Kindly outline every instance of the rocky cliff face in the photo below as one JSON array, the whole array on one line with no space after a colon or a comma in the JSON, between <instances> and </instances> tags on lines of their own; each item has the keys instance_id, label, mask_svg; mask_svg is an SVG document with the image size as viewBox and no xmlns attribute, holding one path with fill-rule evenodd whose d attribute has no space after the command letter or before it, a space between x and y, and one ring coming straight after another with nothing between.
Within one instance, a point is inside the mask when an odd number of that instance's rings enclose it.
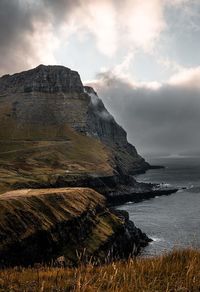
<instances>
[{"instance_id":1,"label":"rocky cliff face","mask_svg":"<svg viewBox=\"0 0 200 292\"><path fill-rule=\"evenodd\" d=\"M0 78L0 121L1 125L0 134L0 140L14 141L18 140L25 141L29 140L36 141L47 140L51 141L66 140L67 136L65 129L65 125L67 125L79 133L96 138L110 149L112 154L112 166L115 172L127 174L147 169L149 165L138 154L134 146L127 142L126 133L115 121L114 119L105 108L102 102L92 88L83 86L78 73L62 66L47 66L41 65L36 68L28 71L11 75L6 75Z\"/></svg>"},{"instance_id":2,"label":"rocky cliff face","mask_svg":"<svg viewBox=\"0 0 200 292\"><path fill-rule=\"evenodd\" d=\"M103 103L96 93L93 88L86 86L85 85L84 90L91 98L87 114L87 133L92 136L99 138L102 142L109 146L114 154L114 159L119 173L126 174L136 173L140 171L143 171L149 168L149 166L140 155L138 155L137 151L134 146L127 142L127 134L125 130L121 126L117 124L113 116L108 112Z\"/></svg>"},{"instance_id":3,"label":"rocky cliff face","mask_svg":"<svg viewBox=\"0 0 200 292\"><path fill-rule=\"evenodd\" d=\"M105 198L94 190L86 188L60 188L58 189L38 189L34 190L28 189L14 191L5 193L0 196L0 266L19 265L28 265L36 263L52 262L55 263L61 261L70 266L92 259L96 262L101 262L111 260L114 258L125 258L132 254L137 254L141 247L147 245L149 238L131 223L126 212L113 211L105 208Z\"/></svg>"},{"instance_id":4,"label":"rocky cliff face","mask_svg":"<svg viewBox=\"0 0 200 292\"><path fill-rule=\"evenodd\" d=\"M72 92L81 93L83 88L82 82L81 82L79 74L75 71L73 71L68 68L61 66L48 66L40 65L33 70L26 71L12 75L4 75L0 80L0 94L7 93L14 93L35 92L52 93L65 92L69 93Z\"/></svg>"}]
</instances>

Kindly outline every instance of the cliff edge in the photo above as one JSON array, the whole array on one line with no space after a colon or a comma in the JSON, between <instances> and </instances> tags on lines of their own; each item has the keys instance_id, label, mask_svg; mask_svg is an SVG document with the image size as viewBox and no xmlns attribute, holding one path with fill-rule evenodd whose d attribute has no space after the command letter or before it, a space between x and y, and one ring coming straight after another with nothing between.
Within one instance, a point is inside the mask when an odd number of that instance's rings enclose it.
<instances>
[{"instance_id":1,"label":"cliff edge","mask_svg":"<svg viewBox=\"0 0 200 292\"><path fill-rule=\"evenodd\" d=\"M86 188L60 188L58 189L30 189L18 190L5 193L0 196L0 266L19 265L28 265L36 263L51 263L58 264L61 259L65 265L74 266L81 262L86 262L90 260L99 263L118 258L125 258L133 254L137 254L142 246L148 245L149 238L143 233L129 220L126 212L113 211L106 208L105 203L105 198L94 190Z\"/></svg>"}]
</instances>

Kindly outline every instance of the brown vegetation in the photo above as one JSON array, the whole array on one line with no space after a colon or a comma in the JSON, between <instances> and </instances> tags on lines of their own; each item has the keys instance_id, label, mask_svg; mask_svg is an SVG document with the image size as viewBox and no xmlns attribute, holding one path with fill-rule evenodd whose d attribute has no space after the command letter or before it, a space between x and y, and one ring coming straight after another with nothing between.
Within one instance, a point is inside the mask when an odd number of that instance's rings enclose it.
<instances>
[{"instance_id":1,"label":"brown vegetation","mask_svg":"<svg viewBox=\"0 0 200 292\"><path fill-rule=\"evenodd\" d=\"M200 251L187 249L189 250L178 250L171 253L163 255L159 257L149 258L138 258L123 262L117 262L107 265L96 267L91 265L81 266L75 269L68 268L37 267L24 269L24 268L5 269L0 271L0 291L83 291L87 292L102 291L109 291L126 292L130 291L139 292L161 292L168 291L191 292L200 291Z\"/></svg>"},{"instance_id":2,"label":"brown vegetation","mask_svg":"<svg viewBox=\"0 0 200 292\"><path fill-rule=\"evenodd\" d=\"M93 190L88 188L61 188L55 189L27 189L11 191L0 195L0 266L32 264L36 262L49 262L61 256L65 256L67 263L71 265L79 262L79 254L84 252L85 258L89 258L96 255L100 259L104 259L109 251L109 247L108 243L116 240L117 235L125 233L125 221L117 216L106 208L105 203L105 198L101 195Z\"/></svg>"},{"instance_id":3,"label":"brown vegetation","mask_svg":"<svg viewBox=\"0 0 200 292\"><path fill-rule=\"evenodd\" d=\"M37 186L47 186L55 185L58 177L62 177L68 179L72 176L78 176L95 173L97 175L101 176L112 175L113 171L112 164L113 166L112 156L108 148L99 141L91 137L88 137L78 133L66 126L60 127L52 127L48 129L43 129L44 134L46 131L52 135L52 139L42 140L37 138L42 129L38 130L36 128L33 136L33 127L31 129L33 137L32 140L22 140L19 135L18 140L0 140L0 193L10 190L21 188L27 188ZM59 139L59 135L65 136L65 139ZM27 127L27 133L29 130Z\"/></svg>"}]
</instances>

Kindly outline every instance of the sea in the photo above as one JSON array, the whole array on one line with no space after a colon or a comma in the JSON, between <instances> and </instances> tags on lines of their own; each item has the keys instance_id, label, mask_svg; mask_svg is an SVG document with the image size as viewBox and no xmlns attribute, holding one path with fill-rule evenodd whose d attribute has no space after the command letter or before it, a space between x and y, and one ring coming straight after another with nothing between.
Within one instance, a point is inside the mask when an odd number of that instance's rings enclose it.
<instances>
[{"instance_id":1,"label":"sea","mask_svg":"<svg viewBox=\"0 0 200 292\"><path fill-rule=\"evenodd\" d=\"M144 174L136 176L136 179L141 182L146 182L157 183L165 187L179 187L179 192L166 196L161 196L157 197L137 203L133 203L129 202L117 208L128 211L131 220L144 232L154 240L147 247L143 249L141 255L144 256L152 256L159 255L177 248L185 248L189 247L198 248L200 247L200 157L163 157L151 159L149 162L153 165L162 165L166 167L163 169L153 169L148 171Z\"/></svg>"}]
</instances>

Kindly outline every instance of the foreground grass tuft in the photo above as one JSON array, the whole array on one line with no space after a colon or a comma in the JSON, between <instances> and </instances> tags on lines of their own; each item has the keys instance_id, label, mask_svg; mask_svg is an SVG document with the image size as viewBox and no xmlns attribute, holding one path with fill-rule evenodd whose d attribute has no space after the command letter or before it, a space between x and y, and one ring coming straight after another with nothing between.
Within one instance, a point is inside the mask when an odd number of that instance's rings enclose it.
<instances>
[{"instance_id":1,"label":"foreground grass tuft","mask_svg":"<svg viewBox=\"0 0 200 292\"><path fill-rule=\"evenodd\" d=\"M87 292L102 291L113 291L122 292L126 291L145 292L170 292L174 291L185 292L200 291L200 251L196 250L188 249L186 250L177 250L170 253L158 257L141 259L143 258L131 259L125 262L117 262L99 267L95 267L91 265L83 266L75 269L69 268L36 267L34 268L16 268L0 270L0 291L83 291Z\"/></svg>"}]
</instances>

